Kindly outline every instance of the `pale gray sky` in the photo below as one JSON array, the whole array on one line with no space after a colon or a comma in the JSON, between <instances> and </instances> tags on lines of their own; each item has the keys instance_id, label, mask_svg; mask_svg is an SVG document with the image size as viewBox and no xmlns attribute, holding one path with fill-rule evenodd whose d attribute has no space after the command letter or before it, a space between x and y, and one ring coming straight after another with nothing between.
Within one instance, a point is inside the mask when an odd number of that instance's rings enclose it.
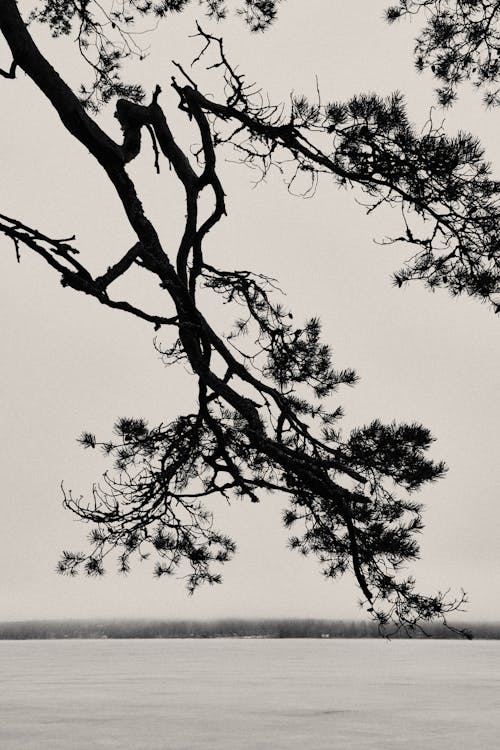
<instances>
[{"instance_id":1,"label":"pale gray sky","mask_svg":"<svg viewBox=\"0 0 500 750\"><path fill-rule=\"evenodd\" d=\"M229 509L219 500L218 526L233 532L240 552L225 568L223 586L201 590L189 599L180 580L153 580L148 563L136 566L126 579L110 570L104 580L66 579L53 572L61 548L82 549L86 529L61 508L60 482L83 494L106 467L104 458L82 450L74 440L85 427L107 438L116 416L146 416L154 424L177 415L193 397L193 378L182 369L164 369L153 347L150 327L62 287L49 269L25 250L18 266L12 244L0 238L2 423L3 427L0 552L0 619L112 616L191 617L248 616L359 617L358 594L351 581L325 582L316 563L286 550L286 534L280 527L281 499L264 497L259 506L236 503ZM289 196L278 175L251 190L252 173L230 164L222 171L230 215L211 237L210 251L218 263L254 269L278 278L296 318L319 314L339 367L355 366L362 382L337 396L347 412L346 428L375 419L421 420L438 438L433 454L448 461L448 477L420 493L426 509L421 561L413 569L423 590L464 587L470 594L469 618L500 618L497 594L500 582L497 430L500 420L497 380L500 357L498 321L486 307L467 299L452 300L444 291L432 294L417 285L398 292L390 284L390 273L401 265L408 248L376 246L372 240L399 233L399 212L385 210L367 217L352 192L339 190L326 178L311 201ZM324 100L344 99L358 91L403 91L411 116L422 127L434 102L431 79L414 73L411 49L413 26L387 27L382 20L384 1L309 0L305 14L303 1L288 0L281 6L279 23L263 36L251 36L237 21L221 25L231 57L276 100L286 99L292 91L314 94L317 76ZM83 256L102 268L131 245L131 233L102 171L68 134L30 81L20 74L16 81L1 81L0 210L57 237L75 234ZM148 89L163 85L166 111L189 143L189 126L176 111L176 96L168 91L172 58L189 62L196 47L186 37L194 30L194 14L187 13L165 22L151 38L152 57L134 68ZM152 154L147 148L131 167L149 214L160 224L164 238L175 238L180 193L165 167L160 177L154 175ZM476 93L464 90L458 105L445 115L447 131L470 130L482 138L497 175L500 168L497 111L485 112ZM44 46L60 72L77 82L77 66L69 61L67 44L51 40ZM146 276L136 275L136 294L151 295ZM117 135L112 109L102 118ZM0 44L0 65L8 65L6 48Z\"/></svg>"}]
</instances>

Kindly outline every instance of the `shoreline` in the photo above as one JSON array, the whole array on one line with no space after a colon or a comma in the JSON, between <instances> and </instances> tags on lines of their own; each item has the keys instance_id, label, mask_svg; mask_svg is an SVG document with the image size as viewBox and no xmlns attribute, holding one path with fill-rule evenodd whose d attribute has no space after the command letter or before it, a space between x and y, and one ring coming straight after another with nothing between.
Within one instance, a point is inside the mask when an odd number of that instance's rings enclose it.
<instances>
[{"instance_id":1,"label":"shoreline","mask_svg":"<svg viewBox=\"0 0 500 750\"><path fill-rule=\"evenodd\" d=\"M369 639L387 637L394 639L423 639L427 638L453 640L462 638L461 634L446 629L441 623L429 624L424 633L417 631L410 635L403 632L381 634L378 630L376 623L363 621L279 619L255 619L249 620L228 618L213 620L139 620L135 619L51 620L40 620L0 622L0 640L107 640L140 639L144 640L165 639L201 640L214 639L318 639L322 640L337 639ZM453 622L450 627L469 630L475 640L500 640L500 622Z\"/></svg>"}]
</instances>

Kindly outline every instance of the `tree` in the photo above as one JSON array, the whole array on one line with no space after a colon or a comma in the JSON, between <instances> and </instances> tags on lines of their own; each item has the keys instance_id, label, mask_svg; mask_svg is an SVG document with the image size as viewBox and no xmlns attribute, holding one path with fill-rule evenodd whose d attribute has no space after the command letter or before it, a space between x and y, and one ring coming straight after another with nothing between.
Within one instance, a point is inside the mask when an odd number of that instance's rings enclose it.
<instances>
[{"instance_id":1,"label":"tree","mask_svg":"<svg viewBox=\"0 0 500 750\"><path fill-rule=\"evenodd\" d=\"M321 341L321 324L314 317L297 327L292 314L276 301L275 280L249 271L219 268L206 262L203 246L226 212L225 195L219 172L219 155L229 148L263 177L274 167L283 172L291 189L305 176L311 193L322 174L338 184L363 190L371 210L383 204L398 206L403 217L403 234L395 239L415 248L412 260L393 277L398 287L411 279L477 297L498 307L498 184L492 180L478 141L466 133L452 139L430 121L422 135L408 121L402 96L357 95L344 103L326 103L293 96L288 106L271 104L228 59L221 39L197 27L201 48L189 71L177 62L172 85L198 145L193 156L180 145L161 106L160 85L148 99L140 87L122 78L120 65L129 55L143 55L131 32L138 18L182 10L187 2L126 2L120 10L96 4L46 0L38 4L29 20L47 23L55 35L76 31L79 48L95 77L75 94L38 49L14 0L6 0L0 8L0 28L12 54L13 63L2 75L11 79L21 68L53 105L67 131L88 150L110 179L137 240L119 261L96 275L81 261L73 238L57 239L16 219L0 215L0 230L18 247L25 246L45 260L66 286L95 298L100 303L174 332L172 346L160 350L166 363L184 361L196 376L199 408L168 423L150 427L142 419L120 418L111 440L99 441L87 431L79 439L85 448L101 448L115 463L87 502L66 491L64 504L81 518L94 524L89 553L63 553L60 572L102 574L106 555L116 552L121 570L128 571L131 557L155 553L158 577L188 566L188 589L221 580L216 565L227 561L236 549L232 540L214 529L208 502L214 495L239 496L256 503L263 492L282 492L290 502L282 520L292 530L291 547L317 556L327 577L334 578L352 570L370 613L384 627L390 622L409 629L458 609L464 600L418 594L414 580L401 574L405 564L419 555L416 536L422 528L421 506L411 494L444 474L446 466L427 457L433 437L421 424L382 424L378 419L342 437L339 428L342 410L329 408L327 398L341 386L355 384L355 372L335 369L329 347ZM151 138L156 170L167 159L185 196L185 222L175 256L168 252L143 208L138 191L125 167L140 154L144 129ZM110 288L134 266L151 275L165 292L167 314L112 297ZM229 335L220 335L203 313L199 298L210 291L239 314ZM275 19L277 3L254 0L238 10L253 30L261 30ZM115 142L98 123L95 113L117 95L116 116L123 132L122 143ZM206 63L221 91L211 97L203 93L201 64ZM222 17L226 10L218 0L205 3L210 16Z\"/></svg>"}]
</instances>

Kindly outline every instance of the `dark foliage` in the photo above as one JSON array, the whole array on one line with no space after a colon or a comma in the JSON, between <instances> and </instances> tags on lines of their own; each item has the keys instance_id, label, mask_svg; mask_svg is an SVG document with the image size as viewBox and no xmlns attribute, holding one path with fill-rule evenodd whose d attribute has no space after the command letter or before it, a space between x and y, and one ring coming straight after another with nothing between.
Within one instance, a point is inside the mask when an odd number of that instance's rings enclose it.
<instances>
[{"instance_id":1,"label":"dark foliage","mask_svg":"<svg viewBox=\"0 0 500 750\"><path fill-rule=\"evenodd\" d=\"M489 106L500 104L500 89L497 85L500 71L499 45L500 41L500 4L495 0L399 0L398 4L390 7L386 14L388 21L393 22L405 16L412 16L420 12L424 14L425 24L415 43L416 69L430 68L441 84L437 91L440 103L447 106L456 99L458 85L467 79L477 87L484 90L484 101Z\"/></svg>"}]
</instances>

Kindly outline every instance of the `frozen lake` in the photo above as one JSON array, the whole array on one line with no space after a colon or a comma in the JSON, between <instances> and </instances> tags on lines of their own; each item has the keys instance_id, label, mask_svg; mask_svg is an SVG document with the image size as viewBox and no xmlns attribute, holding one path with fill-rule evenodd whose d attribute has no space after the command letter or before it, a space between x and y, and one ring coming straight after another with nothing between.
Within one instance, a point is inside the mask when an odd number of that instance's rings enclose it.
<instances>
[{"instance_id":1,"label":"frozen lake","mask_svg":"<svg viewBox=\"0 0 500 750\"><path fill-rule=\"evenodd\" d=\"M389 749L495 750L500 732L500 641L491 641L249 640L116 640L0 641L0 747L4 750L96 750L103 748L126 750L383 750Z\"/></svg>"}]
</instances>

